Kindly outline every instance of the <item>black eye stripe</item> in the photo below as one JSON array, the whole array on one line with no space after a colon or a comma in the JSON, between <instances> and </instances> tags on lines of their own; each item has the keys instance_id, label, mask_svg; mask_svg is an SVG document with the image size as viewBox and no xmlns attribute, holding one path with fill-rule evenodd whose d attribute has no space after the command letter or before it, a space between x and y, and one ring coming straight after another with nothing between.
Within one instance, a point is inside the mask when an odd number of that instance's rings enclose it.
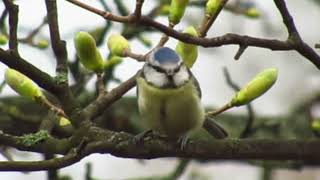
<instances>
[{"instance_id":1,"label":"black eye stripe","mask_svg":"<svg viewBox=\"0 0 320 180\"><path fill-rule=\"evenodd\" d=\"M166 70L165 70L158 66L149 64L148 65L158 72L162 73L166 73ZM179 72L180 68L181 69L182 64L183 63L179 64L179 66L173 69L174 74L175 73Z\"/></svg>"},{"instance_id":2,"label":"black eye stripe","mask_svg":"<svg viewBox=\"0 0 320 180\"><path fill-rule=\"evenodd\" d=\"M167 72L166 71L158 66L153 65L149 65L158 72L163 73Z\"/></svg>"},{"instance_id":3,"label":"black eye stripe","mask_svg":"<svg viewBox=\"0 0 320 180\"><path fill-rule=\"evenodd\" d=\"M174 69L174 73L180 72L178 71L181 69L181 65L183 64L180 64L179 66Z\"/></svg>"}]
</instances>

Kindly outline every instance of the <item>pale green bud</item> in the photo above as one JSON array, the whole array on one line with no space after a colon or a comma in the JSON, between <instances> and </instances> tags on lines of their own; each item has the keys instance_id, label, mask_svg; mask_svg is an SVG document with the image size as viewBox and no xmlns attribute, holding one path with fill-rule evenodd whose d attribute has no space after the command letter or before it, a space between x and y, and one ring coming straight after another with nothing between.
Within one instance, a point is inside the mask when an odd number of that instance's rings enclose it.
<instances>
[{"instance_id":1,"label":"pale green bud","mask_svg":"<svg viewBox=\"0 0 320 180\"><path fill-rule=\"evenodd\" d=\"M313 120L311 124L311 126L312 130L319 132L320 132L320 120L318 119L314 120Z\"/></svg>"},{"instance_id":2,"label":"pale green bud","mask_svg":"<svg viewBox=\"0 0 320 180\"><path fill-rule=\"evenodd\" d=\"M70 120L68 120L68 119L64 117L60 117L59 122L59 126L65 126L71 124Z\"/></svg>"},{"instance_id":3,"label":"pale green bud","mask_svg":"<svg viewBox=\"0 0 320 180\"><path fill-rule=\"evenodd\" d=\"M94 39L89 33L85 32L78 32L75 37L74 40L76 51L81 63L82 63L84 67L90 70L97 72L101 72L103 71L104 63L103 59L99 51L96 46L96 43Z\"/></svg>"},{"instance_id":4,"label":"pale green bud","mask_svg":"<svg viewBox=\"0 0 320 180\"><path fill-rule=\"evenodd\" d=\"M250 8L246 10L245 15L248 17L252 18L256 18L260 17L260 12L255 8Z\"/></svg>"},{"instance_id":5,"label":"pale green bud","mask_svg":"<svg viewBox=\"0 0 320 180\"><path fill-rule=\"evenodd\" d=\"M124 54L125 50L130 50L130 45L128 41L122 35L118 34L112 34L108 39L108 40L107 44L110 51L112 55L123 57L124 57Z\"/></svg>"},{"instance_id":6,"label":"pale green bud","mask_svg":"<svg viewBox=\"0 0 320 180\"><path fill-rule=\"evenodd\" d=\"M169 22L175 25L176 24L178 24L183 16L186 8L189 2L189 0L172 0L171 3L170 7Z\"/></svg>"},{"instance_id":7,"label":"pale green bud","mask_svg":"<svg viewBox=\"0 0 320 180\"><path fill-rule=\"evenodd\" d=\"M260 73L246 85L246 86L236 93L231 102L232 107L233 106L240 106L248 103L257 98L263 94L269 89L270 89L275 82L276 82L277 78L278 71L274 68L270 68L265 70Z\"/></svg>"},{"instance_id":8,"label":"pale green bud","mask_svg":"<svg viewBox=\"0 0 320 180\"><path fill-rule=\"evenodd\" d=\"M191 68L195 62L198 56L198 46L196 45L186 43L179 41L176 47L176 51L181 57L184 62L188 68ZM197 31L196 30L193 26L189 26L184 32L192 36L197 37L198 35Z\"/></svg>"},{"instance_id":9,"label":"pale green bud","mask_svg":"<svg viewBox=\"0 0 320 180\"><path fill-rule=\"evenodd\" d=\"M171 9L170 5L166 4L164 6L163 4L160 8L159 13L161 15L168 15L170 12L170 7Z\"/></svg>"},{"instance_id":10,"label":"pale green bud","mask_svg":"<svg viewBox=\"0 0 320 180\"><path fill-rule=\"evenodd\" d=\"M209 14L210 16L216 13L217 10L221 2L221 0L208 0L206 4L206 14Z\"/></svg>"},{"instance_id":11,"label":"pale green bud","mask_svg":"<svg viewBox=\"0 0 320 180\"><path fill-rule=\"evenodd\" d=\"M112 56L107 60L109 61L106 61L105 65L105 69L108 69L121 63L122 63L122 58L118 56Z\"/></svg>"},{"instance_id":12,"label":"pale green bud","mask_svg":"<svg viewBox=\"0 0 320 180\"><path fill-rule=\"evenodd\" d=\"M0 45L4 45L7 44L8 40L7 36L6 36L2 34L0 34Z\"/></svg>"},{"instance_id":13,"label":"pale green bud","mask_svg":"<svg viewBox=\"0 0 320 180\"><path fill-rule=\"evenodd\" d=\"M15 91L22 96L30 98L34 100L39 98L43 96L43 95L39 87L30 79L26 76L19 72L13 69L8 68L5 73L5 80L8 85Z\"/></svg>"},{"instance_id":14,"label":"pale green bud","mask_svg":"<svg viewBox=\"0 0 320 180\"><path fill-rule=\"evenodd\" d=\"M47 40L46 39L42 39L38 41L36 45L38 48L42 49L46 49L47 48L49 44Z\"/></svg>"}]
</instances>

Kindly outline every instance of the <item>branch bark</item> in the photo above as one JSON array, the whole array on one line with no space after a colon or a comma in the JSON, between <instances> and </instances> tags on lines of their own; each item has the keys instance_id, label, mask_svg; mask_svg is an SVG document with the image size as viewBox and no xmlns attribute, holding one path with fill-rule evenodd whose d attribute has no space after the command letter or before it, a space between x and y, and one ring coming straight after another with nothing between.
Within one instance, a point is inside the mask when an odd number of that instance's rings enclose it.
<instances>
[{"instance_id":1,"label":"branch bark","mask_svg":"<svg viewBox=\"0 0 320 180\"><path fill-rule=\"evenodd\" d=\"M70 113L75 109L76 105L75 99L68 84L68 74L67 55L66 42L61 40L60 35L58 21L58 16L57 9L56 0L46 0L47 15L50 33L51 41L52 48L56 57L57 63L56 67L57 77L57 84L59 87L60 93L55 94L58 96L58 97L62 105L64 110L68 113Z\"/></svg>"},{"instance_id":2,"label":"branch bark","mask_svg":"<svg viewBox=\"0 0 320 180\"><path fill-rule=\"evenodd\" d=\"M84 145L78 153L67 153L67 151L51 151L50 153L68 154L62 158L36 162L0 162L0 170L13 171L29 170L27 171L47 170L53 168L60 168L77 162L84 157L94 153L107 153L119 157L125 158L150 159L164 157L176 157L211 160L245 160L249 159L278 160L300 160L309 163L318 164L320 161L320 156L318 152L320 151L320 140L316 139L294 139L290 140L274 139L246 139L242 140L232 139L223 140L201 141L191 141L187 143L186 148L182 151L180 148L179 143L167 141L162 138L150 137L146 137L142 144L137 145L134 140L134 136L123 132L116 132L105 130L95 127L91 127L87 135L89 143ZM2 135L0 139L1 144L8 145L8 143ZM36 149L40 152L47 152L47 149ZM26 147L20 147L17 149L25 149ZM11 143L9 145L15 145Z\"/></svg>"},{"instance_id":3,"label":"branch bark","mask_svg":"<svg viewBox=\"0 0 320 180\"><path fill-rule=\"evenodd\" d=\"M3 0L5 6L7 11L8 11L9 17L9 48L14 51L17 52L18 52L17 27L18 29L18 17L19 7L12 2L14 1L8 0Z\"/></svg>"}]
</instances>

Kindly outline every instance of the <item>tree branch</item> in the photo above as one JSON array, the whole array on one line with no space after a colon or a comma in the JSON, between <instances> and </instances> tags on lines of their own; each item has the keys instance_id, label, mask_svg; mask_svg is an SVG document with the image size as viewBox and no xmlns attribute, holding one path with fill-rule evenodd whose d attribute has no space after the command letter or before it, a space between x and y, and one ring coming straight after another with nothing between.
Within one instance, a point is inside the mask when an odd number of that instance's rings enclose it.
<instances>
[{"instance_id":1,"label":"tree branch","mask_svg":"<svg viewBox=\"0 0 320 180\"><path fill-rule=\"evenodd\" d=\"M274 2L278 9L281 14L283 21L287 29L288 33L288 39L290 39L294 41L301 42L302 40L297 30L293 19L286 6L286 4L284 0L274 0Z\"/></svg>"},{"instance_id":2,"label":"tree branch","mask_svg":"<svg viewBox=\"0 0 320 180\"><path fill-rule=\"evenodd\" d=\"M136 0L136 6L134 12L134 14L135 18L140 19L141 16L142 6L144 2L144 0Z\"/></svg>"},{"instance_id":3,"label":"tree branch","mask_svg":"<svg viewBox=\"0 0 320 180\"><path fill-rule=\"evenodd\" d=\"M55 0L46 0L47 15L50 33L52 47L57 60L57 65L56 70L57 68L57 73L64 74L68 74L67 63L67 57L66 42L61 40L60 35L58 22L58 18L56 2ZM66 82L65 82L63 83L68 83ZM67 82L67 77L66 80Z\"/></svg>"},{"instance_id":4,"label":"tree branch","mask_svg":"<svg viewBox=\"0 0 320 180\"><path fill-rule=\"evenodd\" d=\"M114 15L109 12L100 10L76 0L65 0L82 8L92 12L108 20L124 23L136 23L142 25L152 27L178 40L182 41L186 43L199 45L205 47L218 47L224 45L231 45L229 44L239 45L246 44L244 45L269 49L272 50L295 50L312 62L320 70L320 56L311 48L307 44L303 43L297 46L289 41L283 41L271 39L255 38L256 37L245 36L234 34L229 33L222 36L211 38L205 38L193 37L184 33L179 32L169 27L155 21L149 17L143 16L136 22L134 22L130 16L120 16ZM281 5L281 3L285 3L281 0L280 4ZM278 0L274 1L278 4ZM279 7L283 8L282 6Z\"/></svg>"},{"instance_id":5,"label":"tree branch","mask_svg":"<svg viewBox=\"0 0 320 180\"><path fill-rule=\"evenodd\" d=\"M316 139L293 139L289 140L279 139L248 139L240 140L236 139L216 140L202 141L198 140L196 141L192 140L188 142L184 150L181 150L178 142L171 142L160 137L144 137L142 144L137 145L134 140L134 136L123 132L115 132L92 126L86 134L87 142L77 153L69 156L66 150L71 146L57 148L56 146L62 146L61 140L51 144L52 148L48 148L48 142L43 142L31 147L21 144L11 143L16 139L0 134L0 140L1 144L19 148L23 150L28 149L37 152L45 152L63 154L67 154L65 157L57 161L53 159L42 163L40 161L41 166L34 163L27 167L26 162L17 163L17 165L10 163L5 163L0 166L0 170L21 170L25 167L29 171L42 170L63 167L79 161L82 158L93 153L107 153L118 157L144 159L150 159L164 157L177 157L212 160L226 160L230 159L235 160L255 159L274 160L301 160L307 163L319 163L320 159L319 150L320 152L320 140Z\"/></svg>"},{"instance_id":6,"label":"tree branch","mask_svg":"<svg viewBox=\"0 0 320 180\"><path fill-rule=\"evenodd\" d=\"M11 51L6 51L0 48L0 61L9 67L17 70L27 76L38 84L39 86L52 93L54 94L59 91L58 90L57 86L56 86L53 78L48 74L40 70L31 64L26 60Z\"/></svg>"},{"instance_id":7,"label":"tree branch","mask_svg":"<svg viewBox=\"0 0 320 180\"><path fill-rule=\"evenodd\" d=\"M4 3L7 11L8 11L9 17L9 37L10 35L9 42L9 47L10 49L16 51L14 52L18 52L17 27L18 29L18 14L19 10L18 6L13 3L13 1L9 0L3 0Z\"/></svg>"},{"instance_id":8,"label":"tree branch","mask_svg":"<svg viewBox=\"0 0 320 180\"><path fill-rule=\"evenodd\" d=\"M253 108L251 103L247 104L246 103L246 107L248 112L248 116L245 128L244 129L240 135L240 138L245 138L249 136L252 130L252 128L254 120L254 113ZM225 67L224 66L223 70L227 84L236 92L240 90L241 88L232 80L227 68Z\"/></svg>"},{"instance_id":9,"label":"tree branch","mask_svg":"<svg viewBox=\"0 0 320 180\"><path fill-rule=\"evenodd\" d=\"M59 154L66 154L71 148L71 140L65 139L57 139L50 137L43 141L38 143L31 146L27 145L22 142L22 137L9 135L10 134L6 134L1 131L0 132L0 144L3 145L12 147L16 148L20 150L34 152L46 153Z\"/></svg>"},{"instance_id":10,"label":"tree branch","mask_svg":"<svg viewBox=\"0 0 320 180\"><path fill-rule=\"evenodd\" d=\"M82 156L79 155L74 152L72 152L60 158L54 158L49 160L35 161L14 161L0 162L0 171L33 171L50 170L62 168L73 164L81 160Z\"/></svg>"},{"instance_id":11,"label":"tree branch","mask_svg":"<svg viewBox=\"0 0 320 180\"><path fill-rule=\"evenodd\" d=\"M6 9L4 9L0 17L0 32L6 35L7 35L5 23L5 20L8 14L8 10Z\"/></svg>"},{"instance_id":12,"label":"tree branch","mask_svg":"<svg viewBox=\"0 0 320 180\"><path fill-rule=\"evenodd\" d=\"M60 86L59 87L60 92L56 94L62 104L63 108L67 113L71 113L75 108L77 106L71 90L68 85L68 71L67 58L66 42L61 40L60 35L58 22L58 18L56 0L46 0L47 15L50 33L51 41L52 48L56 57L57 63L56 69L57 75L56 79L57 79L56 83Z\"/></svg>"},{"instance_id":13,"label":"tree branch","mask_svg":"<svg viewBox=\"0 0 320 180\"><path fill-rule=\"evenodd\" d=\"M136 77L139 72L138 73L126 81L121 84L117 87L113 89L104 96L98 99L90 104L81 111L82 112L78 114L80 118L81 117L92 118L96 116L101 113L101 112L107 108L112 104L119 99L128 91L136 85Z\"/></svg>"},{"instance_id":14,"label":"tree branch","mask_svg":"<svg viewBox=\"0 0 320 180\"><path fill-rule=\"evenodd\" d=\"M209 14L209 16L206 14L201 26L199 30L200 37L206 37L208 31L215 21L225 5L228 1L229 0L221 0L219 4L219 6L216 11L211 17Z\"/></svg>"},{"instance_id":15,"label":"tree branch","mask_svg":"<svg viewBox=\"0 0 320 180\"><path fill-rule=\"evenodd\" d=\"M300 53L303 56L308 59L315 65L319 68L320 68L320 56L308 45L302 40L300 35L296 27L293 19L287 8L286 4L284 0L274 0L274 2L278 9L281 15L288 32L288 43L293 44L294 49Z\"/></svg>"}]
</instances>

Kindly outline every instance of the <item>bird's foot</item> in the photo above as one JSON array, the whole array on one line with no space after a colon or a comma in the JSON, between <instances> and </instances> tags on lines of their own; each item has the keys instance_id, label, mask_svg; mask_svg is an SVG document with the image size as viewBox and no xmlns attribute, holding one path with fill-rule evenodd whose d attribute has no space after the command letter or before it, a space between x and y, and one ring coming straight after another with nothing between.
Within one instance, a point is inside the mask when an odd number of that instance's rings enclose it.
<instances>
[{"instance_id":1,"label":"bird's foot","mask_svg":"<svg viewBox=\"0 0 320 180\"><path fill-rule=\"evenodd\" d=\"M133 140L135 144L142 144L145 137L146 137L151 134L153 134L153 130L145 130L147 131L143 131L143 132L138 134L134 136Z\"/></svg>"},{"instance_id":2,"label":"bird's foot","mask_svg":"<svg viewBox=\"0 0 320 180\"><path fill-rule=\"evenodd\" d=\"M135 144L142 144L145 138L147 137L151 138L155 138L164 140L168 140L168 136L165 135L157 132L158 131L151 130L147 130L143 132L134 136L133 140Z\"/></svg>"},{"instance_id":3,"label":"bird's foot","mask_svg":"<svg viewBox=\"0 0 320 180\"><path fill-rule=\"evenodd\" d=\"M181 136L178 140L179 141L177 141L180 146L180 150L184 151L182 150L186 149L189 139L188 135L183 135L185 136Z\"/></svg>"}]
</instances>

